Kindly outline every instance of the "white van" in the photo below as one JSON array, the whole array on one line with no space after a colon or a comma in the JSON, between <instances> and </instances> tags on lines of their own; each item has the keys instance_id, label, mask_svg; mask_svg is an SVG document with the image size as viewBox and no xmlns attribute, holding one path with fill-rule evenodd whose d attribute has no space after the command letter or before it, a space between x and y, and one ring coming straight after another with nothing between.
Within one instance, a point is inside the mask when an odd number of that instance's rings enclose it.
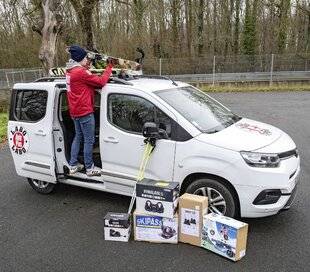
<instances>
[{"instance_id":1,"label":"white van","mask_svg":"<svg viewBox=\"0 0 310 272\"><path fill-rule=\"evenodd\" d=\"M131 196L133 191L144 147L144 138L142 132L145 123L155 123L158 130L158 138L145 173L145 178L180 182L181 193L187 192L209 196L210 210L230 216L253 217L261 217L276 214L281 210L289 208L295 195L300 169L300 159L295 144L287 134L273 126L238 116L209 96L190 85L165 78L140 76L128 81L114 78L96 95L95 117L96 123L96 142L94 148L94 164L102 169L102 176L89 178L84 172L68 175L68 163L71 145L74 135L74 126L69 114L67 101L65 80L60 78L46 78L31 83L15 84L12 93L8 133L9 143L17 174L28 178L30 185L37 191L44 194L51 192L58 183L62 183ZM79 162L83 162L82 146Z\"/></svg>"}]
</instances>

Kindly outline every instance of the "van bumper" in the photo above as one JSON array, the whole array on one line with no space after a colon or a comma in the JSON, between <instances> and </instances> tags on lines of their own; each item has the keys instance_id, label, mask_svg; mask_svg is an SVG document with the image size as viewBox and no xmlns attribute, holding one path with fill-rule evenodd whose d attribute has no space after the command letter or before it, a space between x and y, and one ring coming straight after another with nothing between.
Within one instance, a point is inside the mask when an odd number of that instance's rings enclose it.
<instances>
[{"instance_id":1,"label":"van bumper","mask_svg":"<svg viewBox=\"0 0 310 272\"><path fill-rule=\"evenodd\" d=\"M299 165L294 175L287 182L283 182L282 185L276 184L279 186L272 185L274 182L264 186L255 186L239 185L235 186L237 191L238 192L242 192L239 196L240 201L241 213L241 217L264 217L274 215L281 211L289 209L293 203L297 193L300 171L300 167ZM281 190L281 195L275 203L271 204L257 205L253 204L254 201L261 192L265 190L272 190L275 189Z\"/></svg>"}]
</instances>

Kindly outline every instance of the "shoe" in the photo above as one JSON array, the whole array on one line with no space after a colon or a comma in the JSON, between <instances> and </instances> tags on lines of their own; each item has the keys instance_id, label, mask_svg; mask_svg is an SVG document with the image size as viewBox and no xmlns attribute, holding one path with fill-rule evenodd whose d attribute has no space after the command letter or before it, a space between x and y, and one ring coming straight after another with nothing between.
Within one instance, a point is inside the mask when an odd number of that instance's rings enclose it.
<instances>
[{"instance_id":1,"label":"shoe","mask_svg":"<svg viewBox=\"0 0 310 272\"><path fill-rule=\"evenodd\" d=\"M84 169L84 165L83 165L79 163L77 165L73 166L69 166L69 174L71 175L76 173Z\"/></svg>"},{"instance_id":2,"label":"shoe","mask_svg":"<svg viewBox=\"0 0 310 272\"><path fill-rule=\"evenodd\" d=\"M101 169L97 167L96 167L93 165L90 169L86 169L86 175L89 176L101 176Z\"/></svg>"}]
</instances>

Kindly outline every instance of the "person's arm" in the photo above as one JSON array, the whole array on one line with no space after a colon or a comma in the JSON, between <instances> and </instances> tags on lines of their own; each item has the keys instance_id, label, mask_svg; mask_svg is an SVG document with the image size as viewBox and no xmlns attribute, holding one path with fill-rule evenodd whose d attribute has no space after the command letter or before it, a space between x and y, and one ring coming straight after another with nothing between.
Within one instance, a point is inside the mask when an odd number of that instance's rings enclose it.
<instances>
[{"instance_id":1,"label":"person's arm","mask_svg":"<svg viewBox=\"0 0 310 272\"><path fill-rule=\"evenodd\" d=\"M108 81L112 72L113 65L108 65L103 74L99 76L91 73L89 70L84 70L84 72L82 76L84 81L89 85L96 88L102 88Z\"/></svg>"}]
</instances>

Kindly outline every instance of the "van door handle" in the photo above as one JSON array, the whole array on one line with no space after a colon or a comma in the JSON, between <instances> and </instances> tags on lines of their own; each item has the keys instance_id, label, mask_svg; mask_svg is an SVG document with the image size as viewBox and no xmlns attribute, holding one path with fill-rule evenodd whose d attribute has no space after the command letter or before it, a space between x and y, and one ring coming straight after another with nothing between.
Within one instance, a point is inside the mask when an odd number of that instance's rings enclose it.
<instances>
[{"instance_id":1,"label":"van door handle","mask_svg":"<svg viewBox=\"0 0 310 272\"><path fill-rule=\"evenodd\" d=\"M111 137L104 138L104 140L103 138L104 142L113 143L118 143L119 141L119 140L115 138L110 136Z\"/></svg>"},{"instance_id":2,"label":"van door handle","mask_svg":"<svg viewBox=\"0 0 310 272\"><path fill-rule=\"evenodd\" d=\"M42 136L46 136L46 133L42 130L37 130L39 131L35 132L35 135Z\"/></svg>"}]
</instances>

